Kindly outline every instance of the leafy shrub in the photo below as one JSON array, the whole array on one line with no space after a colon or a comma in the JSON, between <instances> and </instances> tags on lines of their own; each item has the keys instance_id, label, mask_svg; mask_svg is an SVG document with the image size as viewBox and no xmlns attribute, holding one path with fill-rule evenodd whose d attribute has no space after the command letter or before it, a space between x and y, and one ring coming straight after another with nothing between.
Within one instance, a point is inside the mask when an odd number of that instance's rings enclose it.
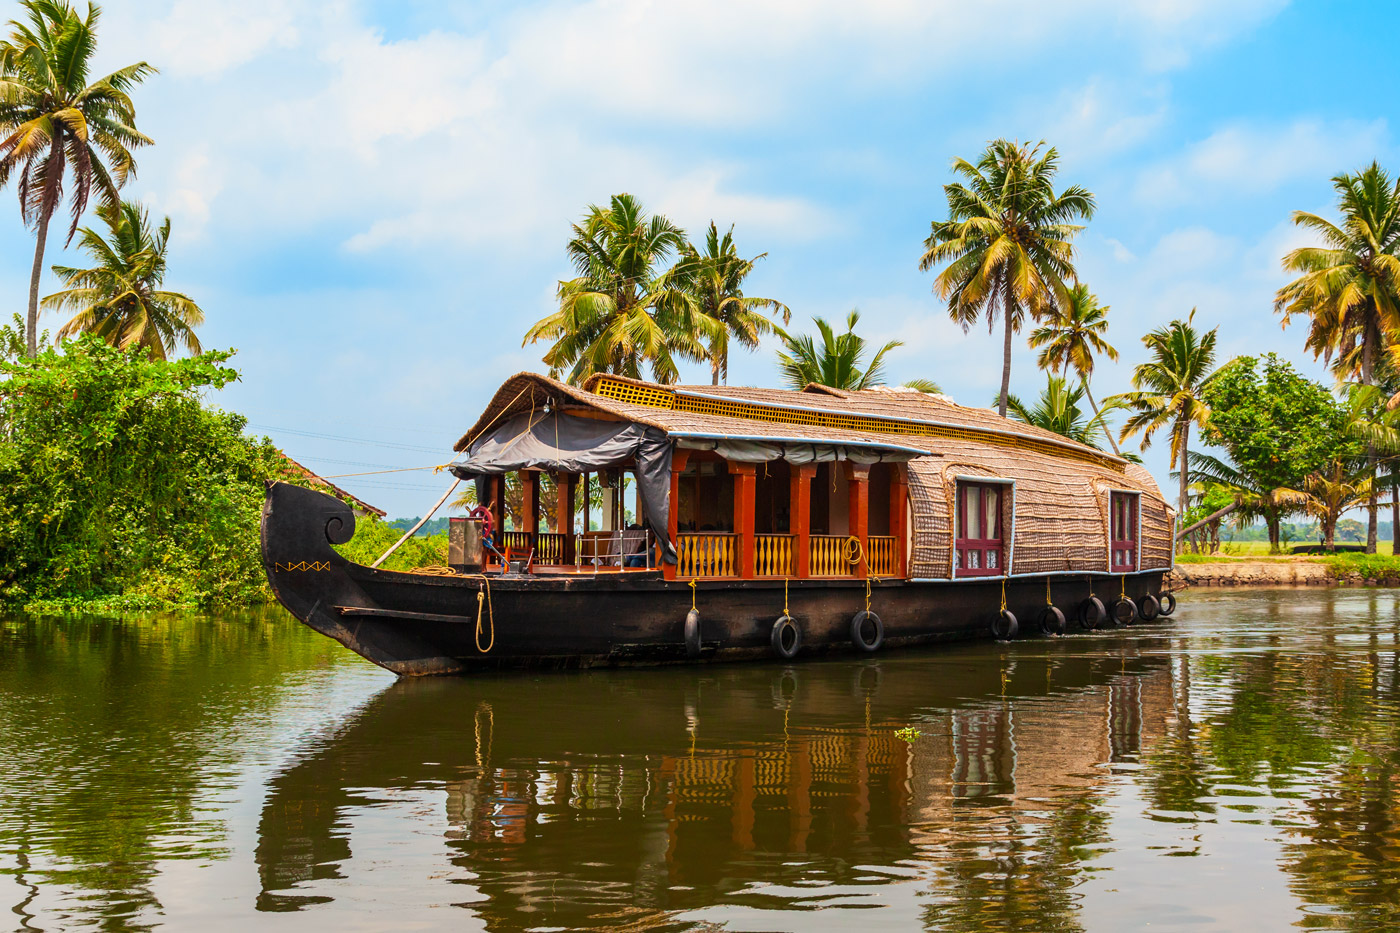
<instances>
[{"instance_id":1,"label":"leafy shrub","mask_svg":"<svg viewBox=\"0 0 1400 933\"><path fill-rule=\"evenodd\" d=\"M399 528L378 519L357 517L355 531L351 541L334 549L349 561L369 565L404 535L407 528ZM425 566L447 566L448 537L445 532L441 534L411 537L380 566L385 570L410 570Z\"/></svg>"},{"instance_id":2,"label":"leafy shrub","mask_svg":"<svg viewBox=\"0 0 1400 933\"><path fill-rule=\"evenodd\" d=\"M1324 559L1332 576L1342 580L1352 575L1359 575L1368 582L1378 582L1383 580L1400 578L1400 558L1389 555L1375 554L1371 555L1354 552L1346 552L1326 556Z\"/></svg>"},{"instance_id":3,"label":"leafy shrub","mask_svg":"<svg viewBox=\"0 0 1400 933\"><path fill-rule=\"evenodd\" d=\"M284 478L284 460L269 440L244 436L245 418L203 404L202 394L239 378L226 363L233 352L212 352L176 361L151 360L144 350L117 350L95 337L83 337L29 359L0 360L0 600L60 607L79 601L121 596L126 605L212 604L262 601L268 596L259 553L259 518L267 479Z\"/></svg>"}]
</instances>

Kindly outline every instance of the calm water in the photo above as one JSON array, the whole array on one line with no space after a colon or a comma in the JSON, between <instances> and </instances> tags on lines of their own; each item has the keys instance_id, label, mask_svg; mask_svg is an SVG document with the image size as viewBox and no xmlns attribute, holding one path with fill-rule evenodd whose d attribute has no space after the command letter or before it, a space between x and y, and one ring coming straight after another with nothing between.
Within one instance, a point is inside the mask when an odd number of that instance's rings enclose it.
<instances>
[{"instance_id":1,"label":"calm water","mask_svg":"<svg viewBox=\"0 0 1400 933\"><path fill-rule=\"evenodd\" d=\"M399 682L278 613L132 620L5 620L0 633L0 928L359 930L562 930L1159 930L1400 929L1400 708L1400 604L1394 591L1190 592L1172 624L859 661Z\"/></svg>"}]
</instances>

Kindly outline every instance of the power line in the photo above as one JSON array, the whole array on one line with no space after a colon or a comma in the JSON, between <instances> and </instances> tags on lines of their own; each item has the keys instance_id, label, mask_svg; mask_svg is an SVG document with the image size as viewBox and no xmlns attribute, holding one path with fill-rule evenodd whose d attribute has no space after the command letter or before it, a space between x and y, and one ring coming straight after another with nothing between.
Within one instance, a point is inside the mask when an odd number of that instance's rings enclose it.
<instances>
[{"instance_id":1,"label":"power line","mask_svg":"<svg viewBox=\"0 0 1400 933\"><path fill-rule=\"evenodd\" d=\"M407 450L425 452L441 453L444 448L402 444L314 432L249 422L248 426L261 430L272 431L311 438L349 443L354 443L393 449Z\"/></svg>"}]
</instances>

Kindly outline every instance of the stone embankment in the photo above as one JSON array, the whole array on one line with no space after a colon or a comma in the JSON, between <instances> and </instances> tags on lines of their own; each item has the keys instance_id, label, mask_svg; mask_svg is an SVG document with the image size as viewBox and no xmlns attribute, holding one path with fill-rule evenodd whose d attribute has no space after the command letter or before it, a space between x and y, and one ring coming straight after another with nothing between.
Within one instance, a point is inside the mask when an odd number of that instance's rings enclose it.
<instances>
[{"instance_id":1,"label":"stone embankment","mask_svg":"<svg viewBox=\"0 0 1400 933\"><path fill-rule=\"evenodd\" d=\"M1228 559L1217 562L1203 563L1178 563L1172 574L1186 585L1205 586L1286 586L1290 585L1345 586L1398 586L1400 581L1393 578L1368 580L1358 573L1351 573L1338 577L1326 563L1304 559L1260 560Z\"/></svg>"}]
</instances>

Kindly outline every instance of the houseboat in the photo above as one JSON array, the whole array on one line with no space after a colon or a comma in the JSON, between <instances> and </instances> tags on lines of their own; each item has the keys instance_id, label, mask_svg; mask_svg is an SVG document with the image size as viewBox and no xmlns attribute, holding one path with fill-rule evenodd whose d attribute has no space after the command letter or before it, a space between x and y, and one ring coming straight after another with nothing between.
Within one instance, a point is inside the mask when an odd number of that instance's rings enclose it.
<instances>
[{"instance_id":1,"label":"houseboat","mask_svg":"<svg viewBox=\"0 0 1400 933\"><path fill-rule=\"evenodd\" d=\"M273 593L302 622L399 675L450 674L497 667L583 667L772 658L783 660L841 651L864 654L949 640L1063 633L1071 620L1089 629L1170 615L1176 601L1164 584L1173 562L1173 514L1146 469L1114 455L937 395L896 388L845 391L813 384L800 391L728 386L671 386L596 374L581 388L526 372L507 380L456 446L452 474L475 485L479 506L468 519L455 520L448 566L400 572L353 564L334 550L353 536L356 515L342 500L293 484L270 485L262 519L262 553ZM508 479L518 477L517 527L505 531ZM629 528L623 492L636 490Z\"/></svg>"}]
</instances>

